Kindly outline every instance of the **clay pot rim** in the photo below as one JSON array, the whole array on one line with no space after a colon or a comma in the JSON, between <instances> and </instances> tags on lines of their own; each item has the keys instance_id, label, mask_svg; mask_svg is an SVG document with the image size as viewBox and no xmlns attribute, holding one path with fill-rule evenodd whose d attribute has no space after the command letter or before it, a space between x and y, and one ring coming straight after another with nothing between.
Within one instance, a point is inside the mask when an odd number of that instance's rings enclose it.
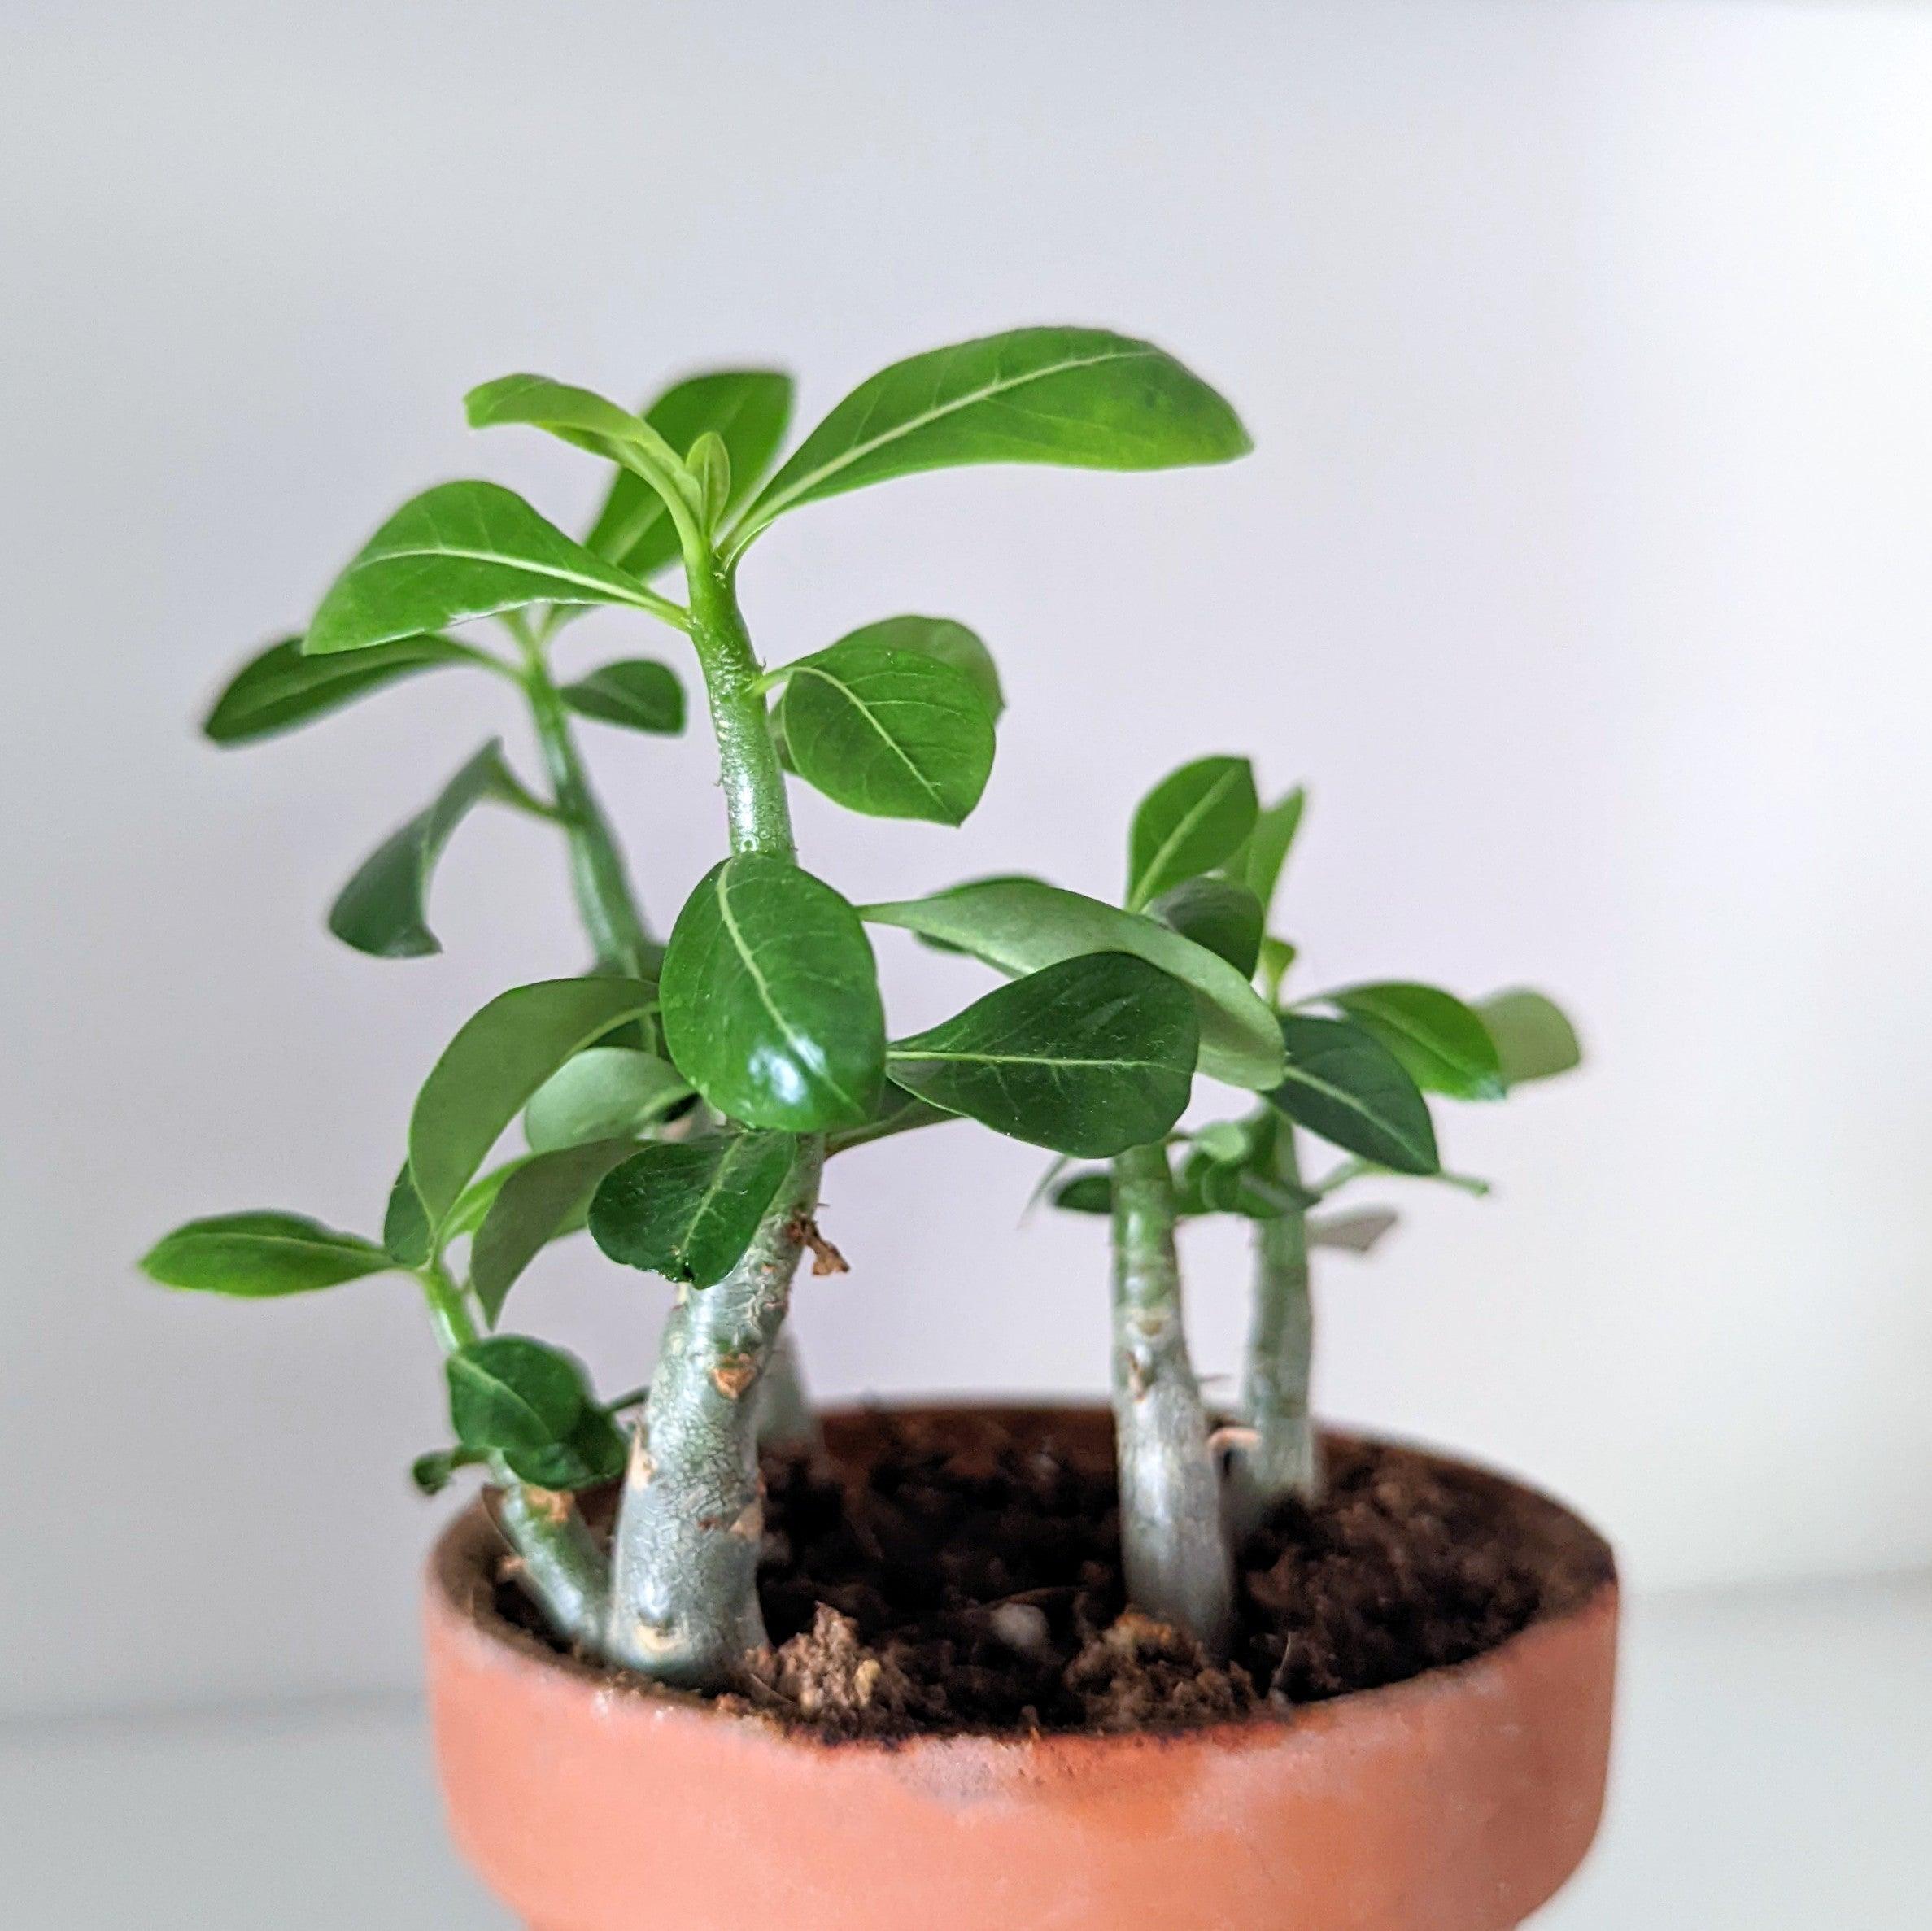
<instances>
[{"instance_id":1,"label":"clay pot rim","mask_svg":"<svg viewBox=\"0 0 1932 1931\"><path fill-rule=\"evenodd\" d=\"M605 1702L610 1715L727 1727L764 1746L811 1757L839 1754L997 1756L1012 1760L1049 1751L1058 1759L1123 1759L1149 1750L1197 1749L1219 1754L1279 1745L1291 1736L1300 1743L1367 1717L1399 1719L1404 1707L1481 1695L1490 1680L1511 1673L1520 1654L1577 1624L1616 1621L1620 1587L1613 1551L1603 1542L1608 1570L1603 1581L1571 1606L1537 1616L1515 1634L1479 1655L1398 1681L1280 1711L1265 1705L1244 1718L1190 1728L1121 1733L962 1731L899 1737L831 1737L790 1727L756 1708L722 1709L711 1697L668 1687L595 1661L560 1652L497 1611L489 1562L504 1546L481 1497L448 1523L434 1544L425 1572L428 1614L452 1638L505 1672L548 1685L553 1693L572 1683ZM944 1423L988 1416L1110 1419L1102 1403L1039 1399L884 1401L827 1409L822 1418L829 1426L863 1424L884 1415ZM1396 1446L1454 1467L1476 1471L1552 1509L1603 1542L1590 1524L1547 1492L1484 1462L1377 1432L1324 1430L1325 1440Z\"/></svg>"}]
</instances>

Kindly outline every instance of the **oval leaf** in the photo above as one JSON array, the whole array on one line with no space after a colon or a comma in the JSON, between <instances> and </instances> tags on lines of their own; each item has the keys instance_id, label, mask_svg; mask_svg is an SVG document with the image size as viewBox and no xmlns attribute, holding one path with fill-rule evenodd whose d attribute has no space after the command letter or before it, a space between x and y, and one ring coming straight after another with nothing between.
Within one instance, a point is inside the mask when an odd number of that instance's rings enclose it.
<instances>
[{"instance_id":1,"label":"oval leaf","mask_svg":"<svg viewBox=\"0 0 1932 1931\"><path fill-rule=\"evenodd\" d=\"M1350 987L1323 996L1386 1045L1422 1089L1466 1100L1500 1099L1505 1092L1496 1045L1478 1015L1459 999L1436 987L1406 982L1386 982Z\"/></svg>"},{"instance_id":2,"label":"oval leaf","mask_svg":"<svg viewBox=\"0 0 1932 1931\"><path fill-rule=\"evenodd\" d=\"M615 977L543 981L511 990L491 1000L464 1024L434 1066L416 1100L409 1128L409 1163L416 1188L433 1225L441 1225L502 1133L537 1091L562 1064L615 1026L654 1009L655 987Z\"/></svg>"},{"instance_id":3,"label":"oval leaf","mask_svg":"<svg viewBox=\"0 0 1932 1931\"><path fill-rule=\"evenodd\" d=\"M965 675L978 691L996 721L1003 713L1006 704L996 665L984 642L966 626L951 619L906 614L877 621L848 634L840 642L848 644L863 643L922 655L949 665Z\"/></svg>"},{"instance_id":4,"label":"oval leaf","mask_svg":"<svg viewBox=\"0 0 1932 1931\"><path fill-rule=\"evenodd\" d=\"M1265 1091L1280 1082L1283 1069L1282 1046L1276 1015L1239 973L1218 956L1158 922L1036 879L1005 878L973 882L925 899L864 907L861 915L870 922L905 928L944 946L969 952L1011 975L1031 972L1083 953L1130 952L1187 985L1195 996L1201 1036L1200 1070L1210 1076L1253 1091Z\"/></svg>"},{"instance_id":5,"label":"oval leaf","mask_svg":"<svg viewBox=\"0 0 1932 1931\"><path fill-rule=\"evenodd\" d=\"M1228 961L1245 979L1251 979L1256 969L1263 939L1263 915L1260 902L1247 887L1226 878L1202 877L1188 880L1158 896L1147 909L1149 915Z\"/></svg>"},{"instance_id":6,"label":"oval leaf","mask_svg":"<svg viewBox=\"0 0 1932 1931\"><path fill-rule=\"evenodd\" d=\"M1572 1024L1559 1008L1545 995L1528 988L1501 992L1480 1002L1475 1009L1497 1048L1501 1076L1507 1087L1555 1076L1574 1069L1581 1062L1581 1048Z\"/></svg>"},{"instance_id":7,"label":"oval leaf","mask_svg":"<svg viewBox=\"0 0 1932 1931\"><path fill-rule=\"evenodd\" d=\"M139 1263L150 1278L167 1287L249 1298L266 1298L322 1289L396 1267L394 1257L359 1236L336 1231L307 1217L273 1211L250 1211L201 1219L187 1223L161 1239Z\"/></svg>"},{"instance_id":8,"label":"oval leaf","mask_svg":"<svg viewBox=\"0 0 1932 1931\"><path fill-rule=\"evenodd\" d=\"M668 666L651 660L626 660L607 665L562 687L560 694L569 708L582 717L629 729L660 734L677 734L683 730L686 718L685 694L681 682Z\"/></svg>"},{"instance_id":9,"label":"oval leaf","mask_svg":"<svg viewBox=\"0 0 1932 1931\"><path fill-rule=\"evenodd\" d=\"M530 1337L507 1334L475 1341L447 1356L445 1365L451 1422L458 1441L467 1449L490 1451L543 1450L567 1441L587 1409L595 1407L582 1368L571 1356Z\"/></svg>"},{"instance_id":10,"label":"oval leaf","mask_svg":"<svg viewBox=\"0 0 1932 1931\"><path fill-rule=\"evenodd\" d=\"M1226 461L1245 453L1252 445L1228 402L1169 355L1147 342L1092 329L1036 326L961 343L902 360L861 383L811 434L747 512L735 543L738 549L783 511L892 477L945 466L998 462L1044 463L1116 470L1141 470Z\"/></svg>"},{"instance_id":11,"label":"oval leaf","mask_svg":"<svg viewBox=\"0 0 1932 1931\"><path fill-rule=\"evenodd\" d=\"M332 904L327 921L330 933L353 948L370 956L394 958L428 956L441 952L441 943L427 923L428 894L435 868L454 830L476 804L487 799L521 801L528 796L504 761L500 741L492 740L459 770L428 808L385 840L358 869Z\"/></svg>"},{"instance_id":12,"label":"oval leaf","mask_svg":"<svg viewBox=\"0 0 1932 1931\"><path fill-rule=\"evenodd\" d=\"M1084 1157L1105 1157L1163 1137L1186 1105L1200 1042L1193 1004L1186 987L1136 956L1115 952L1071 958L1002 987L935 1028L892 1044L887 1062L893 1082L944 1110L966 1114L1010 1137Z\"/></svg>"},{"instance_id":13,"label":"oval leaf","mask_svg":"<svg viewBox=\"0 0 1932 1931\"><path fill-rule=\"evenodd\" d=\"M1338 1147L1392 1170L1415 1175L1434 1174L1440 1164L1428 1107L1415 1083L1394 1055L1369 1032L1350 1022L1290 1013L1279 1021L1288 1061L1286 1079L1267 1097L1289 1118Z\"/></svg>"},{"instance_id":14,"label":"oval leaf","mask_svg":"<svg viewBox=\"0 0 1932 1931\"><path fill-rule=\"evenodd\" d=\"M423 1266L433 1257L434 1242L427 1216L406 1160L393 1185L386 1206L383 1229L382 1244L386 1250L403 1264L413 1269Z\"/></svg>"},{"instance_id":15,"label":"oval leaf","mask_svg":"<svg viewBox=\"0 0 1932 1931\"><path fill-rule=\"evenodd\" d=\"M640 586L549 523L515 493L489 482L468 481L442 485L408 502L378 530L326 594L303 643L305 653L316 656L364 648L536 603L645 604Z\"/></svg>"},{"instance_id":16,"label":"oval leaf","mask_svg":"<svg viewBox=\"0 0 1932 1931\"><path fill-rule=\"evenodd\" d=\"M728 1275L745 1251L791 1170L796 1147L790 1134L756 1132L710 1135L690 1142L658 1144L635 1153L607 1176L591 1203L589 1223L593 1238L609 1258L700 1288L714 1284Z\"/></svg>"},{"instance_id":17,"label":"oval leaf","mask_svg":"<svg viewBox=\"0 0 1932 1931\"><path fill-rule=\"evenodd\" d=\"M717 371L696 376L669 387L644 411L644 419L673 449L689 449L708 431L722 438L729 462L730 490L726 508L734 508L766 473L783 439L792 410L793 386L790 377L772 371ZM637 576L647 576L677 560L679 550L677 534L662 499L635 473L621 470L587 540L591 549Z\"/></svg>"},{"instance_id":18,"label":"oval leaf","mask_svg":"<svg viewBox=\"0 0 1932 1931\"><path fill-rule=\"evenodd\" d=\"M692 1094L692 1088L669 1062L652 1054L628 1048L593 1046L567 1061L538 1091L525 1109L524 1131L533 1150L546 1152L607 1139L631 1138L660 1122Z\"/></svg>"},{"instance_id":19,"label":"oval leaf","mask_svg":"<svg viewBox=\"0 0 1932 1931\"><path fill-rule=\"evenodd\" d=\"M465 416L473 428L517 425L538 428L642 473L653 489L673 490L693 514L701 517L704 507L701 486L686 467L679 451L643 419L591 390L540 374L518 373L491 381L471 390L464 398Z\"/></svg>"},{"instance_id":20,"label":"oval leaf","mask_svg":"<svg viewBox=\"0 0 1932 1931\"><path fill-rule=\"evenodd\" d=\"M248 661L223 690L203 723L203 733L215 743L228 746L254 742L294 729L425 669L468 661L468 652L447 639L427 636L405 638L345 658L307 656L299 636L281 639Z\"/></svg>"},{"instance_id":21,"label":"oval leaf","mask_svg":"<svg viewBox=\"0 0 1932 1931\"><path fill-rule=\"evenodd\" d=\"M582 1227L593 1193L606 1174L634 1150L633 1141L608 1139L539 1154L522 1164L506 1179L477 1231L470 1257L469 1280L490 1325L495 1325L509 1290L533 1260L552 1240Z\"/></svg>"},{"instance_id":22,"label":"oval leaf","mask_svg":"<svg viewBox=\"0 0 1932 1931\"><path fill-rule=\"evenodd\" d=\"M872 953L857 913L833 889L788 861L769 853L732 857L706 875L679 913L664 960L662 1028L674 1065L718 1113L752 1126L800 1132L861 1123L870 1118L881 1085L885 1046L883 1014Z\"/></svg>"},{"instance_id":23,"label":"oval leaf","mask_svg":"<svg viewBox=\"0 0 1932 1931\"><path fill-rule=\"evenodd\" d=\"M1258 806L1252 765L1245 758L1214 756L1191 762L1172 773L1151 791L1136 811L1131 833L1127 901L1130 909L1140 909L1170 887L1214 868L1238 848L1255 825Z\"/></svg>"},{"instance_id":24,"label":"oval leaf","mask_svg":"<svg viewBox=\"0 0 1932 1931\"><path fill-rule=\"evenodd\" d=\"M870 815L960 824L977 804L988 779L996 748L992 718L979 691L964 673L930 656L848 639L789 665L779 715L785 744L798 775L846 808Z\"/></svg>"}]
</instances>

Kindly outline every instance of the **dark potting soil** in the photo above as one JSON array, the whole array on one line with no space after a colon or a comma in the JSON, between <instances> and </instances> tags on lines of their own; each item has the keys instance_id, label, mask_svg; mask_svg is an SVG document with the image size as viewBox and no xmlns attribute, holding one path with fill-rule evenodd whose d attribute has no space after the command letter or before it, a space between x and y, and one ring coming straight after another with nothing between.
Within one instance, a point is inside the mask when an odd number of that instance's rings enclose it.
<instances>
[{"instance_id":1,"label":"dark potting soil","mask_svg":"<svg viewBox=\"0 0 1932 1931\"><path fill-rule=\"evenodd\" d=\"M1336 1439L1328 1445L1327 1493L1314 1508L1286 1504L1240 1554L1236 1632L1230 1660L1215 1665L1188 1638L1127 1608L1119 1560L1116 1497L1111 1470L1039 1435L962 1454L914 1421L882 1416L866 1467L770 1458L761 1592L772 1643L726 1703L833 1741L937 1734L1171 1729L1284 1713L1296 1706L1391 1683L1481 1654L1540 1618L1577 1606L1613 1572L1607 1545L1556 1505L1485 1473L1398 1447ZM516 1591L504 1584L499 1606L529 1627Z\"/></svg>"}]
</instances>

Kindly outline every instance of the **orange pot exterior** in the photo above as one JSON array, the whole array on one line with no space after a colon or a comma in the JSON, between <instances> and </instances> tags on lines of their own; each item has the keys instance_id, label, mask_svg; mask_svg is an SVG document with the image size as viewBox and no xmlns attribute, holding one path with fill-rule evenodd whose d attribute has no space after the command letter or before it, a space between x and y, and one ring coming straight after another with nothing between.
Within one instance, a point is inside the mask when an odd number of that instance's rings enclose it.
<instances>
[{"instance_id":1,"label":"orange pot exterior","mask_svg":"<svg viewBox=\"0 0 1932 1931\"><path fill-rule=\"evenodd\" d=\"M1554 1893L1583 1858L1601 1815L1610 1732L1617 1612L1616 1584L1471 1662L1268 1720L1158 1737L944 1737L898 1744L819 1744L685 1697L609 1685L503 1623L485 1607L494 1531L473 1509L443 1536L430 1567L427 1619L430 1698L438 1754L455 1837L486 1881L538 1931L1509 1931ZM1070 1410L1060 1419L1084 1430L1098 1419Z\"/></svg>"}]
</instances>

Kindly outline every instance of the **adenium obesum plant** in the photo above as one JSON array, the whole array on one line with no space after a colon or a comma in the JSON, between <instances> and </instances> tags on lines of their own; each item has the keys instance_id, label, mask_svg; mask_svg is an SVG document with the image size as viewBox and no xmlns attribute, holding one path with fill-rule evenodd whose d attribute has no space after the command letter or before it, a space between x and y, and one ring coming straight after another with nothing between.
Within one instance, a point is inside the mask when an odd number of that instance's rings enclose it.
<instances>
[{"instance_id":1,"label":"adenium obesum plant","mask_svg":"<svg viewBox=\"0 0 1932 1931\"><path fill-rule=\"evenodd\" d=\"M1006 460L1126 471L1223 462L1249 446L1228 404L1175 360L1147 343L1092 329L1036 328L914 357L860 385L759 487L779 433L747 433L739 378L702 378L637 416L584 389L519 374L472 392L470 421L544 429L617 467L605 512L581 543L495 483L450 482L413 499L384 524L329 591L299 643L281 645L232 686L210 727L247 735L238 717L289 723L434 663L472 661L514 678L531 703L552 782L549 800L523 786L495 754L390 843L337 904L334 929L376 951L423 950L422 896L434 857L467 804L490 795L563 824L598 959L594 974L512 988L467 1021L436 1062L416 1099L380 1242L279 1211L194 1221L160 1241L144 1264L164 1284L261 1298L396 1271L418 1279L443 1347L456 1462L484 1464L523 1579L560 1636L590 1652L678 1685L724 1685L764 1635L754 1581L761 1529L757 1393L771 1374L801 1250L827 1251L815 1221L824 1161L873 1139L962 1117L1073 1157L1131 1160L1123 1174L1151 1173L1201 1072L1259 1093L1278 1088L1286 1066L1277 1018L1234 966L1151 913L1141 879L1124 910L1030 880L1002 881L861 909L798 862L786 788L790 773L855 811L957 824L977 803L992 768L999 687L982 647L959 625L893 618L770 669L756 655L737 597L745 553L780 517L831 495L928 468ZM597 604L637 611L686 635L702 677L718 756L729 846L682 907L661 954L645 932L568 733L566 713L668 716L668 686L634 663L560 685L551 658L570 613ZM508 1292L538 1251L586 1223L607 1255L679 1285L630 1446L570 1356L499 1326ZM988 958L1012 980L935 1028L890 1037L866 923L905 926ZM608 1547L587 1528L573 1495L622 1475ZM448 633L486 617L504 621L517 652L508 660ZM1179 1514L1170 1495L1136 1486L1128 1507ZM489 1164L520 1115L530 1152ZM674 1122L669 1093L702 1103ZM650 581L678 569L682 599Z\"/></svg>"},{"instance_id":2,"label":"adenium obesum plant","mask_svg":"<svg viewBox=\"0 0 1932 1931\"><path fill-rule=\"evenodd\" d=\"M1322 1489L1319 1445L1310 1405L1314 1323L1309 1271L1312 1249L1368 1253L1396 1223L1385 1208L1338 1215L1312 1213L1350 1184L1368 1178L1428 1177L1481 1194L1485 1183L1443 1170L1427 1095L1483 1102L1579 1064L1577 1035L1563 1012L1543 994L1519 988L1468 1004L1439 987L1410 981L1371 981L1285 1000L1283 988L1297 948L1268 930L1278 884L1306 809L1301 787L1263 809L1248 760L1215 756L1182 766L1149 792L1132 821L1127 900L1260 986L1284 1048L1284 1076L1243 1118L1214 1120L1170 1136L1182 1154L1177 1177L1167 1145L1136 1148L1114 1157L1110 1170L1049 1176L1056 1206L1112 1216L1116 1288L1115 1401L1121 1450L1123 1556L1135 1599L1216 1647L1231 1612L1229 1553L1284 1501L1315 1501ZM1183 1335L1175 1228L1183 1218L1238 1215L1254 1223L1252 1309L1239 1426L1216 1432L1227 1454L1218 1474ZM1300 1133L1340 1151L1328 1172L1305 1177Z\"/></svg>"}]
</instances>

